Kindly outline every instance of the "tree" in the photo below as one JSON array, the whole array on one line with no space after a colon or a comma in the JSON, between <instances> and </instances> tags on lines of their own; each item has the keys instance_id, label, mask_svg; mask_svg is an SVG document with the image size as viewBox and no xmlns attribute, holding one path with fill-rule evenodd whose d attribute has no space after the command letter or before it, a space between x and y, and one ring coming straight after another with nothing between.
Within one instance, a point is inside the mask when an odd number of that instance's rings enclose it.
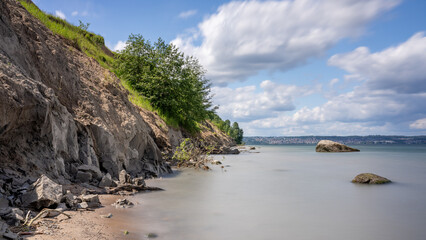
<instances>
[{"instance_id":1,"label":"tree","mask_svg":"<svg viewBox=\"0 0 426 240\"><path fill-rule=\"evenodd\" d=\"M196 58L185 56L177 47L172 44L167 44L160 37L153 45L141 36L132 34L129 37L126 48L118 54L117 65L117 71L118 75L128 82L133 88L150 101L151 105L163 115L174 120L181 126L190 131L197 131L197 122L199 122L206 119L211 112L213 112L210 94L210 84L209 80L205 78L205 71Z\"/></svg>"}]
</instances>

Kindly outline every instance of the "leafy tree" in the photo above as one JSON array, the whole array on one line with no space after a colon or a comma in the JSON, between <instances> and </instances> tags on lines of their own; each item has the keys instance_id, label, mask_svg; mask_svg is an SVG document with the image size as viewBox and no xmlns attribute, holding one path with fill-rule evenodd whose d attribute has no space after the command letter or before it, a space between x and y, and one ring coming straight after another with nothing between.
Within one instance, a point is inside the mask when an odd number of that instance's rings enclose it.
<instances>
[{"instance_id":1,"label":"leafy tree","mask_svg":"<svg viewBox=\"0 0 426 240\"><path fill-rule=\"evenodd\" d=\"M205 71L196 58L185 56L176 46L166 43L160 38L153 44L146 40L140 35L131 34L129 37L126 48L118 54L117 65L117 71L118 75L127 81L133 88L150 101L151 105L163 115L174 120L181 126L190 131L198 131L197 123L207 118L209 114L213 112L210 94L210 85L209 80L205 78Z\"/></svg>"}]
</instances>

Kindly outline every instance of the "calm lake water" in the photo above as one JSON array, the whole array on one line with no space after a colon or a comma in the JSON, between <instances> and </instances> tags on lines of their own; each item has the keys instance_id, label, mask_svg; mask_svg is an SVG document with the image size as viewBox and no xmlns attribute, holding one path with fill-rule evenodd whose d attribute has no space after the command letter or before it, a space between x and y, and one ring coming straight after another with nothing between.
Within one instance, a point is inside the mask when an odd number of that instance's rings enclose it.
<instances>
[{"instance_id":1,"label":"calm lake water","mask_svg":"<svg viewBox=\"0 0 426 240\"><path fill-rule=\"evenodd\" d=\"M315 146L309 145L285 146L257 146L258 153L245 153L235 155L219 156L214 157L222 161L225 166L226 172L218 166L213 166L213 170L208 172L191 170L184 170L171 177L147 181L149 185L163 187L166 191L137 195L136 200L141 203L132 212L132 217L140 226L140 231L145 233L152 232L158 234L157 239L213 240L222 239L238 240L243 239L277 239L302 240L324 239L403 240L426 240L426 145L379 145L373 146L367 145L355 146L362 152L352 153L315 153ZM362 172L372 172L390 179L394 182L387 185L361 185L350 183L353 177Z\"/></svg>"}]
</instances>

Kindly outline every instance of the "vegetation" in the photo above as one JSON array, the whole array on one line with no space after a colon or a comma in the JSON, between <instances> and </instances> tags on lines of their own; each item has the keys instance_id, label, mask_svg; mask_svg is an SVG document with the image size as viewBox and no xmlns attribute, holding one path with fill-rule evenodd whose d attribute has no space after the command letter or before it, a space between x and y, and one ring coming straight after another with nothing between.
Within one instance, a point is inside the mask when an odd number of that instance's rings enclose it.
<instances>
[{"instance_id":1,"label":"vegetation","mask_svg":"<svg viewBox=\"0 0 426 240\"><path fill-rule=\"evenodd\" d=\"M197 144L190 139L186 137L176 149L172 158L173 160L177 161L177 167L192 167L201 168L205 170L210 169L206 165L207 161L208 162L212 160L208 157L215 147L211 146L205 146L202 141ZM196 146L201 144L203 147Z\"/></svg>"},{"instance_id":2,"label":"vegetation","mask_svg":"<svg viewBox=\"0 0 426 240\"><path fill-rule=\"evenodd\" d=\"M85 24L80 21L80 26L75 26L60 18L44 12L40 10L37 6L32 3L25 0L18 0L26 9L29 12L38 19L55 34L59 35L70 41L71 44L77 49L82 51L90 57L94 58L96 60L104 67L108 69L113 70L112 66L114 61L113 53L108 51L104 46L104 38L101 36L88 31L87 30L90 24L89 23Z\"/></svg>"},{"instance_id":3,"label":"vegetation","mask_svg":"<svg viewBox=\"0 0 426 240\"><path fill-rule=\"evenodd\" d=\"M198 123L204 120L209 119L223 131L233 138L238 143L242 143L242 131L235 122L231 127L229 120L224 121L214 113L215 108L212 108L210 93L210 83L205 77L205 71L195 58L186 56L175 46L171 44L167 44L161 39L152 44L139 35L130 35L128 45L125 50L114 54L104 46L104 37L88 31L90 24L79 21L79 26L75 26L60 18L44 12L31 2L24 0L18 0L25 8L55 34L62 36L75 48L98 61L102 66L116 73L120 78L124 87L130 92L129 100L134 104L150 111L156 111L169 126L182 127L192 132L198 132Z\"/></svg>"},{"instance_id":4,"label":"vegetation","mask_svg":"<svg viewBox=\"0 0 426 240\"><path fill-rule=\"evenodd\" d=\"M148 99L152 106L162 114L168 118L174 119L179 125L192 132L198 131L197 123L206 119L212 111L212 106L210 94L210 85L208 80L204 77L205 71L195 58L186 56L175 46L171 44L166 44L161 38L153 44L146 40L140 35L130 35L126 48L117 54L116 71L120 77L126 81L129 85L141 95Z\"/></svg>"},{"instance_id":5,"label":"vegetation","mask_svg":"<svg viewBox=\"0 0 426 240\"><path fill-rule=\"evenodd\" d=\"M210 119L212 122L214 124L222 131L226 133L233 139L234 139L237 144L242 144L243 136L243 129L240 129L238 124L239 123L235 122L231 125L231 124L230 120L226 120L224 121L216 114L210 114Z\"/></svg>"}]
</instances>

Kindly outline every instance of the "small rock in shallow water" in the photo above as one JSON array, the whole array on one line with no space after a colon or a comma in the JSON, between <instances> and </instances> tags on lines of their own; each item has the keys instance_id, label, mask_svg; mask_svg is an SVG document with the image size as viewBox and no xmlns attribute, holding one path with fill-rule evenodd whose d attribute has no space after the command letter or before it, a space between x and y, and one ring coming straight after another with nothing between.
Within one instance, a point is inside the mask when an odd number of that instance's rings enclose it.
<instances>
[{"instance_id":1,"label":"small rock in shallow water","mask_svg":"<svg viewBox=\"0 0 426 240\"><path fill-rule=\"evenodd\" d=\"M382 184L388 183L392 182L388 179L377 175L372 173L364 173L357 175L352 181L353 183L370 184Z\"/></svg>"},{"instance_id":2,"label":"small rock in shallow water","mask_svg":"<svg viewBox=\"0 0 426 240\"><path fill-rule=\"evenodd\" d=\"M149 233L145 236L148 238L154 238L158 237L158 235L154 233Z\"/></svg>"}]
</instances>

